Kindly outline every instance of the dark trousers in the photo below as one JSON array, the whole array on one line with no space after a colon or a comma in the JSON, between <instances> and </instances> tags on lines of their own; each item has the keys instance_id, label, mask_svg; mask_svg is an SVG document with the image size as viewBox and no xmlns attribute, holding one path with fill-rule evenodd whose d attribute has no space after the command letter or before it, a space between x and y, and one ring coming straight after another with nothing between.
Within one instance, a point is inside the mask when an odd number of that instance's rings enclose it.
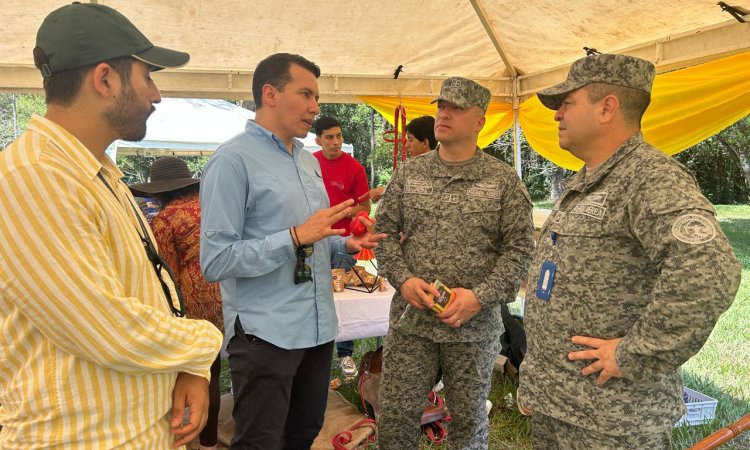
<instances>
[{"instance_id":1,"label":"dark trousers","mask_svg":"<svg viewBox=\"0 0 750 450\"><path fill-rule=\"evenodd\" d=\"M333 347L333 341L310 348L285 350L251 335L246 335L238 318L235 323L235 334L227 346L234 396L233 418L235 422L235 432L229 449L236 450L308 450L322 427L326 408Z\"/></svg>"},{"instance_id":2,"label":"dark trousers","mask_svg":"<svg viewBox=\"0 0 750 450\"><path fill-rule=\"evenodd\" d=\"M221 356L218 354L216 359L212 365L210 370L211 374L211 380L209 386L209 402L208 417L206 425L199 435L200 445L207 447L217 446L218 440L218 419L220 408L220 383L221 361Z\"/></svg>"},{"instance_id":3,"label":"dark trousers","mask_svg":"<svg viewBox=\"0 0 750 450\"><path fill-rule=\"evenodd\" d=\"M354 352L354 341L342 341L336 343L337 355L340 359L347 356L352 357Z\"/></svg>"}]
</instances>

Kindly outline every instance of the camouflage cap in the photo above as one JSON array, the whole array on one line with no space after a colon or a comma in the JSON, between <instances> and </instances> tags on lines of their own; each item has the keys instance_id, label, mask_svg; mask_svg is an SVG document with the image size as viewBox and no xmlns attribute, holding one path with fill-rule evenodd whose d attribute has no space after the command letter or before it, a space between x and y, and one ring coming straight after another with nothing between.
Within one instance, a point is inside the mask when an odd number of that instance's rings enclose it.
<instances>
[{"instance_id":1,"label":"camouflage cap","mask_svg":"<svg viewBox=\"0 0 750 450\"><path fill-rule=\"evenodd\" d=\"M468 108L475 105L481 108L486 112L490 101L491 95L490 90L469 79L458 77L452 77L444 80L441 86L441 90L439 96L430 103L434 103L440 100L444 100L464 108Z\"/></svg>"},{"instance_id":2,"label":"camouflage cap","mask_svg":"<svg viewBox=\"0 0 750 450\"><path fill-rule=\"evenodd\" d=\"M566 95L575 90L592 83L603 83L638 89L650 94L655 74L655 67L651 62L631 56L611 54L599 54L582 58L574 62L571 66L566 81L546 89L541 90L537 94L542 104L553 111L559 109Z\"/></svg>"}]
</instances>

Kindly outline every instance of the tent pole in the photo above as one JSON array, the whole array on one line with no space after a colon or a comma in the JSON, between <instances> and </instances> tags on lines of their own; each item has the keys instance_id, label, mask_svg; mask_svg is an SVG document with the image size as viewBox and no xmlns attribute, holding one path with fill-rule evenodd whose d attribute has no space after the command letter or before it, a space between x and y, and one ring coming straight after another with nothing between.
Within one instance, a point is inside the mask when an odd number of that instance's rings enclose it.
<instances>
[{"instance_id":1,"label":"tent pole","mask_svg":"<svg viewBox=\"0 0 750 450\"><path fill-rule=\"evenodd\" d=\"M375 143L374 124L374 109L368 105L370 116L370 178L370 187L371 189L375 187L375 183L374 158Z\"/></svg>"},{"instance_id":2,"label":"tent pole","mask_svg":"<svg viewBox=\"0 0 750 450\"><path fill-rule=\"evenodd\" d=\"M514 109L513 141L514 147L514 163L518 176L522 179L521 155L520 134L520 129L518 119L518 109Z\"/></svg>"},{"instance_id":3,"label":"tent pole","mask_svg":"<svg viewBox=\"0 0 750 450\"><path fill-rule=\"evenodd\" d=\"M523 179L522 174L522 167L521 148L520 137L519 114L519 98L518 94L519 90L519 81L517 77L513 81L513 114L514 118L513 127L513 137L514 159L514 165L520 179Z\"/></svg>"}]
</instances>

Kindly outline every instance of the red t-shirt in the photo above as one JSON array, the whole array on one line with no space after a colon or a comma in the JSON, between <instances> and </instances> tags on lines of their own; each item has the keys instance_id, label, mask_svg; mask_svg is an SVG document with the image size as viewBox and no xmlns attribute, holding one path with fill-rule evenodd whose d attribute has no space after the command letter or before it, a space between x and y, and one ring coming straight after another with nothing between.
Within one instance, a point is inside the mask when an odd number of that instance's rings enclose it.
<instances>
[{"instance_id":1,"label":"red t-shirt","mask_svg":"<svg viewBox=\"0 0 750 450\"><path fill-rule=\"evenodd\" d=\"M331 206L333 206L350 199L357 201L358 197L363 195L369 191L365 170L363 166L355 159L347 153L342 153L339 157L334 160L330 160L326 159L321 149L313 154L318 160L321 167L323 180L328 194ZM332 226L332 228L342 228L346 229L345 235L350 235L349 226L350 228L351 218L345 218Z\"/></svg>"}]
</instances>

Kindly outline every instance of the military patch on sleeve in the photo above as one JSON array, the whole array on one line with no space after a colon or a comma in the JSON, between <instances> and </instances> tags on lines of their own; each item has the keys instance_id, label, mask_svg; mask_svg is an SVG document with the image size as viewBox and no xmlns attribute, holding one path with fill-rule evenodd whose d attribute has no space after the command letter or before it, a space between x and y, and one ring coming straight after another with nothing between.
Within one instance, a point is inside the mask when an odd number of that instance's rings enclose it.
<instances>
[{"instance_id":1,"label":"military patch on sleeve","mask_svg":"<svg viewBox=\"0 0 750 450\"><path fill-rule=\"evenodd\" d=\"M697 214L684 214L675 220L672 227L672 234L678 240L687 244L703 244L712 241L716 236L716 229L709 219Z\"/></svg>"},{"instance_id":2,"label":"military patch on sleeve","mask_svg":"<svg viewBox=\"0 0 750 450\"><path fill-rule=\"evenodd\" d=\"M406 184L404 190L405 193L422 194L431 194L433 191L433 186L431 181L416 179L407 179Z\"/></svg>"}]
</instances>

